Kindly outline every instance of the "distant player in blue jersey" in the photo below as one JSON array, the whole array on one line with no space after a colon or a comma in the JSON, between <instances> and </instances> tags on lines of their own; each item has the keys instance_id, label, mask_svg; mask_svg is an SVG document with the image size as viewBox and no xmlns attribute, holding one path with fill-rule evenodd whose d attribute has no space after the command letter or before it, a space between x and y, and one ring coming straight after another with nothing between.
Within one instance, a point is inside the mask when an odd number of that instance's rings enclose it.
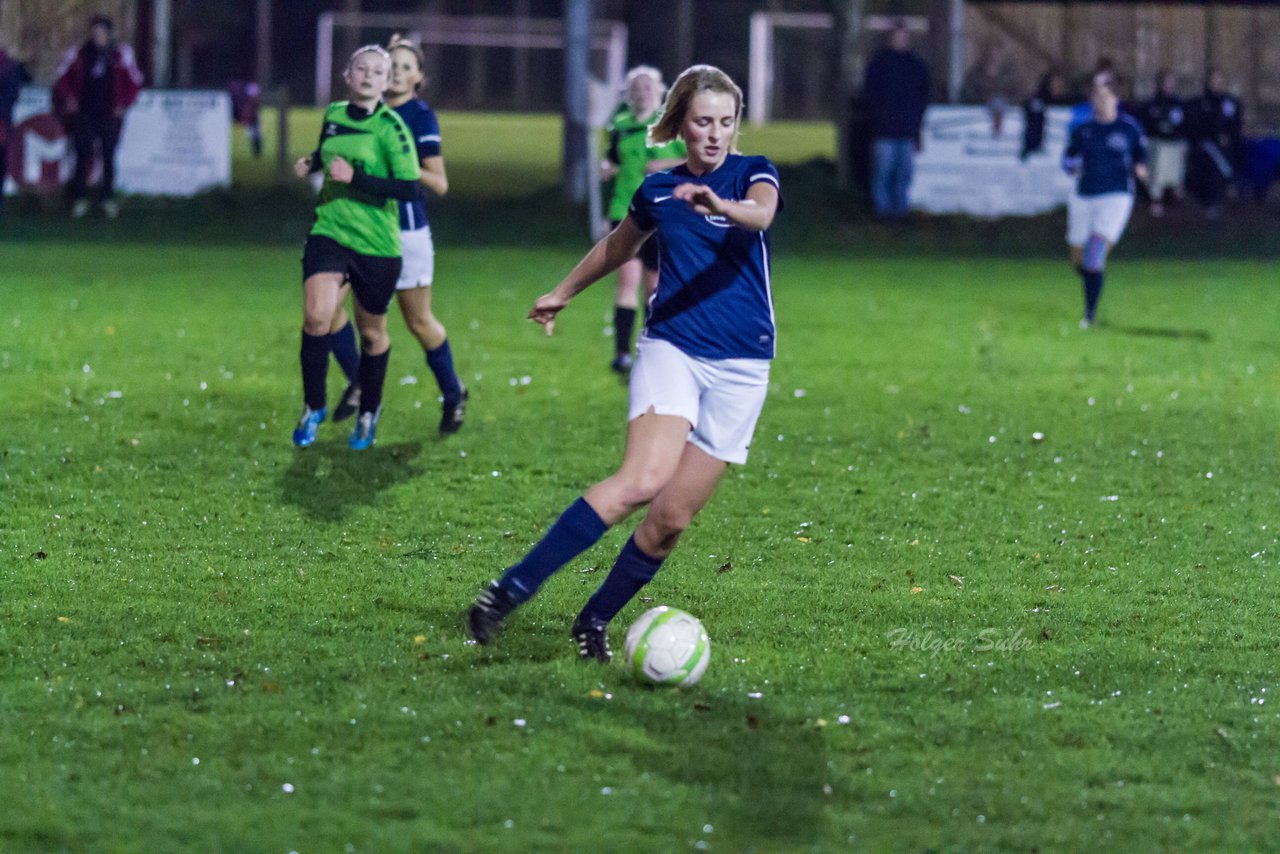
<instances>
[{"instance_id":1,"label":"distant player in blue jersey","mask_svg":"<svg viewBox=\"0 0 1280 854\"><path fill-rule=\"evenodd\" d=\"M407 327L422 346L427 364L435 377L443 401L439 431L443 434L453 434L462 427L469 393L457 375L445 328L432 312L431 298L434 275L434 247L423 198L420 192L413 201L400 201L399 208L402 265L396 296ZM440 127L434 112L417 94L424 79L424 57L418 45L395 36L389 44L392 61L391 78L385 97L386 104L397 112L409 128L414 139L420 166L420 184L439 197L448 193L448 181L443 158ZM358 407L360 391L357 381L346 389L333 420L345 418ZM345 321L344 316L335 325L340 328Z\"/></svg>"},{"instance_id":2,"label":"distant player in blue jersey","mask_svg":"<svg viewBox=\"0 0 1280 854\"><path fill-rule=\"evenodd\" d=\"M1123 233L1131 213L1134 199L1134 178L1146 180L1147 144L1140 125L1130 117L1118 113L1118 97L1112 85L1103 81L1095 83L1091 97L1093 117L1072 129L1063 160L1069 172L1078 176L1077 186L1069 198L1067 238L1071 261L1082 277L1084 294L1084 313L1080 323L1082 329L1095 324L1097 306L1102 289L1107 255Z\"/></svg>"},{"instance_id":3,"label":"distant player in blue jersey","mask_svg":"<svg viewBox=\"0 0 1280 854\"><path fill-rule=\"evenodd\" d=\"M742 92L726 74L710 65L687 68L672 86L663 115L651 132L655 143L681 138L687 146L687 163L645 177L621 223L592 249L553 290L537 299L529 316L551 334L557 316L576 295L632 258L652 234L661 249L659 282L631 375L627 437L622 466L564 511L540 542L478 597L467 616L471 634L479 643L490 643L506 617L563 566L596 543L607 530L647 504L648 511L617 558L609 575L578 615L570 631L582 658L609 661L608 623L656 573L688 525L711 496L729 463L744 463L767 390L775 333L770 276L770 227L781 203L777 171L767 158L742 156L733 151L742 111Z\"/></svg>"}]
</instances>

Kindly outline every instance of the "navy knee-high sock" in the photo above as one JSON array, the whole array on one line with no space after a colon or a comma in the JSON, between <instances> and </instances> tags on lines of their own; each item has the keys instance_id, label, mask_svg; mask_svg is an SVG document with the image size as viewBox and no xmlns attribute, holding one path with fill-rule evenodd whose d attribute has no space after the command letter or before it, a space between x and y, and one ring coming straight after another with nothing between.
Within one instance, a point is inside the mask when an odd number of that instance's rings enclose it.
<instances>
[{"instance_id":1,"label":"navy knee-high sock","mask_svg":"<svg viewBox=\"0 0 1280 854\"><path fill-rule=\"evenodd\" d=\"M349 383L357 381L359 368L360 358L355 332L352 324L349 322L339 330L330 334L330 341L333 354Z\"/></svg>"},{"instance_id":2,"label":"navy knee-high sock","mask_svg":"<svg viewBox=\"0 0 1280 854\"><path fill-rule=\"evenodd\" d=\"M326 382L330 348L330 335L311 336L303 330L300 355L305 405L314 410L324 409L326 403Z\"/></svg>"},{"instance_id":3,"label":"navy knee-high sock","mask_svg":"<svg viewBox=\"0 0 1280 854\"><path fill-rule=\"evenodd\" d=\"M1085 305L1085 318L1090 321L1094 320L1097 307L1103 287L1104 277L1103 271L1099 270L1094 271L1084 270L1082 275Z\"/></svg>"},{"instance_id":4,"label":"navy knee-high sock","mask_svg":"<svg viewBox=\"0 0 1280 854\"><path fill-rule=\"evenodd\" d=\"M447 338L441 345L434 349L424 351L428 367L433 373L446 404L456 403L462 396L462 384L456 373L449 343Z\"/></svg>"},{"instance_id":5,"label":"navy knee-high sock","mask_svg":"<svg viewBox=\"0 0 1280 854\"><path fill-rule=\"evenodd\" d=\"M622 609L656 574L665 559L652 557L637 548L633 534L619 554L608 576L588 601L579 616L578 621L604 624L612 620Z\"/></svg>"},{"instance_id":6,"label":"navy knee-high sock","mask_svg":"<svg viewBox=\"0 0 1280 854\"><path fill-rule=\"evenodd\" d=\"M380 355L371 355L366 352L361 355L359 367L359 377L361 389L360 411L361 415L367 412L377 413L380 408L383 389L389 358L390 348Z\"/></svg>"},{"instance_id":7,"label":"navy knee-high sock","mask_svg":"<svg viewBox=\"0 0 1280 854\"><path fill-rule=\"evenodd\" d=\"M525 602L534 595L542 584L562 567L592 546L603 536L608 526L582 497L565 510L540 541L522 560L508 569L498 583L519 602Z\"/></svg>"},{"instance_id":8,"label":"navy knee-high sock","mask_svg":"<svg viewBox=\"0 0 1280 854\"><path fill-rule=\"evenodd\" d=\"M614 312L614 321L616 353L620 355L629 353L637 310L615 305Z\"/></svg>"}]
</instances>

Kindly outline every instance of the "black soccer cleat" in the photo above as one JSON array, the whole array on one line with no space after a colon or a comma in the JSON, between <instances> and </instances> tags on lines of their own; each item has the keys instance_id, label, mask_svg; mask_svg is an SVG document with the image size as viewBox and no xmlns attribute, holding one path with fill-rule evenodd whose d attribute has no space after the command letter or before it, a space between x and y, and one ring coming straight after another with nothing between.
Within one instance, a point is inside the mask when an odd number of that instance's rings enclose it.
<instances>
[{"instance_id":1,"label":"black soccer cleat","mask_svg":"<svg viewBox=\"0 0 1280 854\"><path fill-rule=\"evenodd\" d=\"M350 417L358 411L360 402L361 390L358 382L351 382L343 392L335 409L332 420L337 423Z\"/></svg>"},{"instance_id":2,"label":"black soccer cleat","mask_svg":"<svg viewBox=\"0 0 1280 854\"><path fill-rule=\"evenodd\" d=\"M480 644L487 645L499 631L505 618L517 607L518 603L507 590L504 589L494 580L480 594L472 605L467 617L469 630L475 641Z\"/></svg>"},{"instance_id":3,"label":"black soccer cleat","mask_svg":"<svg viewBox=\"0 0 1280 854\"><path fill-rule=\"evenodd\" d=\"M584 660L594 660L604 663L611 662L612 654L609 644L607 630L607 624L579 616L571 628L571 636L578 646L579 659Z\"/></svg>"},{"instance_id":4,"label":"black soccer cleat","mask_svg":"<svg viewBox=\"0 0 1280 854\"><path fill-rule=\"evenodd\" d=\"M461 427L464 421L466 408L469 397L469 390L464 387L460 397L454 401L444 401L441 420L439 426L439 434L446 435L456 433Z\"/></svg>"}]
</instances>

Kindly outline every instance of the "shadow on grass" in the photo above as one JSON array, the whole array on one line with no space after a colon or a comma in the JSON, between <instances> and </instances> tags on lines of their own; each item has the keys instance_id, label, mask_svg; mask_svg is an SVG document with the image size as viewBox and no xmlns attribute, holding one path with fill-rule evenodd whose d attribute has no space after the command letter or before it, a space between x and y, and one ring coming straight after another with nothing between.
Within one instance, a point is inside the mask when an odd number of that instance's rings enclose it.
<instances>
[{"instance_id":1,"label":"shadow on grass","mask_svg":"<svg viewBox=\"0 0 1280 854\"><path fill-rule=\"evenodd\" d=\"M327 522L342 521L353 508L372 504L382 491L418 476L423 471L415 464L422 450L421 442L410 442L391 445L377 445L364 452L351 451L343 442L319 445L297 450L293 463L281 474L280 487L283 502L297 506L309 518Z\"/></svg>"},{"instance_id":2,"label":"shadow on grass","mask_svg":"<svg viewBox=\"0 0 1280 854\"><path fill-rule=\"evenodd\" d=\"M1207 330L1197 329L1187 329L1165 328L1133 326L1118 326L1107 324L1101 324L1104 330L1134 337L1148 337L1193 340L1208 343L1213 338Z\"/></svg>"},{"instance_id":3,"label":"shadow on grass","mask_svg":"<svg viewBox=\"0 0 1280 854\"><path fill-rule=\"evenodd\" d=\"M610 752L629 753L635 769L652 777L668 780L672 788L683 788L702 793L731 793L731 797L707 805L716 818L717 834L732 832L732 838L749 841L762 850L784 850L802 847L826 836L823 826L824 783L828 782L827 753L820 731L807 722L774 716L766 703L725 695L700 699L695 690L684 702L649 705L623 728L629 733L624 742L610 746ZM643 732L647 737L642 747L636 745L635 732Z\"/></svg>"}]
</instances>

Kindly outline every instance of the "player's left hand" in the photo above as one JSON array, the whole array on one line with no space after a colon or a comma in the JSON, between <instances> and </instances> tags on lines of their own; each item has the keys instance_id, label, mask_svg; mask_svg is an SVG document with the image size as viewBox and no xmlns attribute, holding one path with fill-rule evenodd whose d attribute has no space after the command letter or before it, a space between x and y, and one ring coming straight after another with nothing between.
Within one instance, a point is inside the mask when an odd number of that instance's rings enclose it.
<instances>
[{"instance_id":1,"label":"player's left hand","mask_svg":"<svg viewBox=\"0 0 1280 854\"><path fill-rule=\"evenodd\" d=\"M354 174L354 169L350 163L340 156L335 156L329 167L329 178L337 182L348 184L353 180Z\"/></svg>"},{"instance_id":2,"label":"player's left hand","mask_svg":"<svg viewBox=\"0 0 1280 854\"><path fill-rule=\"evenodd\" d=\"M568 302L553 291L539 297L535 302L533 307L529 313L528 318L543 325L545 334L550 337L553 333L555 319L559 312L567 306Z\"/></svg>"},{"instance_id":3,"label":"player's left hand","mask_svg":"<svg viewBox=\"0 0 1280 854\"><path fill-rule=\"evenodd\" d=\"M1149 171L1146 165L1141 163L1134 166L1134 175L1140 180L1146 182L1149 177Z\"/></svg>"},{"instance_id":4,"label":"player's left hand","mask_svg":"<svg viewBox=\"0 0 1280 854\"><path fill-rule=\"evenodd\" d=\"M697 213L701 215L721 215L724 211L723 200L712 190L705 185L694 183L683 183L674 188L672 192L673 197L685 202Z\"/></svg>"}]
</instances>

